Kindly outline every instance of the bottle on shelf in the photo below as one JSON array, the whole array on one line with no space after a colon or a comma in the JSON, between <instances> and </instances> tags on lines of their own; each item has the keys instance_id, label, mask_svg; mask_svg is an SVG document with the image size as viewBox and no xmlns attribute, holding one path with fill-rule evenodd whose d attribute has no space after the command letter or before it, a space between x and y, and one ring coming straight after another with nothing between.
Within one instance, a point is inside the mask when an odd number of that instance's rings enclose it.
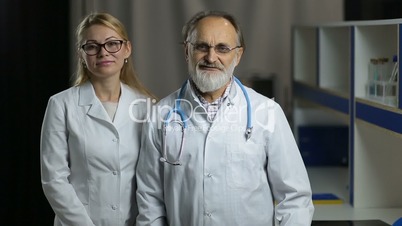
<instances>
[{"instance_id":1,"label":"bottle on shelf","mask_svg":"<svg viewBox=\"0 0 402 226\"><path fill-rule=\"evenodd\" d=\"M396 106L396 94L397 86L396 79L398 72L397 60L397 56L395 54L391 63L388 58L384 57L370 59L369 68L369 72L367 86L366 96L370 99L387 105Z\"/></svg>"}]
</instances>

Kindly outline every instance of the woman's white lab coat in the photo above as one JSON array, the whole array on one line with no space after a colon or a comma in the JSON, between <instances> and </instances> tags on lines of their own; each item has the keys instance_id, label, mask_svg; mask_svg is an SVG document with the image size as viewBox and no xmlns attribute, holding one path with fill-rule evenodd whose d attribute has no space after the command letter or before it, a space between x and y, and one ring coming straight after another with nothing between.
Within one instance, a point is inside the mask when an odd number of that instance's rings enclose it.
<instances>
[{"instance_id":1,"label":"woman's white lab coat","mask_svg":"<svg viewBox=\"0 0 402 226\"><path fill-rule=\"evenodd\" d=\"M247 115L245 98L238 84L234 83L230 94L219 110L212 123L208 122L204 108L200 107L199 101L187 83L184 97L185 101L181 101L181 107L188 118L188 127L185 134L184 149L180 159L182 166L174 166L160 161L163 146L160 120L164 119L168 110L173 108L175 100L178 96L178 91L159 102L156 112L160 109L161 113L154 116L158 121L145 124L142 140L142 146L137 171L137 199L139 207L138 226L160 226L164 225L177 226L243 226L247 225L258 226L273 226L275 217L282 225L293 226L310 226L314 209L311 198L311 189L307 173L285 115L278 104L246 87L251 102L253 131L250 140L246 141L245 134ZM168 128L167 143L167 158L172 161L178 158L181 132L176 128ZM277 202L276 208L273 202Z\"/></svg>"},{"instance_id":2,"label":"woman's white lab coat","mask_svg":"<svg viewBox=\"0 0 402 226\"><path fill-rule=\"evenodd\" d=\"M145 100L145 97L134 91L125 84L121 84L121 95L113 123L99 100L96 96L91 82L87 82L81 86L73 87L53 96L49 100L42 127L41 142L41 173L43 190L55 214L54 225L66 225L73 226L93 225L102 226L135 225L135 219L138 213L135 195L136 186L135 177L135 171L139 152L142 123L135 122L129 117L138 118L143 117L145 110L145 104L138 104L143 102L132 102L141 98Z\"/></svg>"}]
</instances>

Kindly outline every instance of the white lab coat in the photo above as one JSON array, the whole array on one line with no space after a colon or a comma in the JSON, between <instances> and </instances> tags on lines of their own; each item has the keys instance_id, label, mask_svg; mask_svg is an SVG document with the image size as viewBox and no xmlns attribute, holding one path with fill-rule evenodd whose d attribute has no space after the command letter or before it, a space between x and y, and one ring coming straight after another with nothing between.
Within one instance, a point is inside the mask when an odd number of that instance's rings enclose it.
<instances>
[{"instance_id":1,"label":"white lab coat","mask_svg":"<svg viewBox=\"0 0 402 226\"><path fill-rule=\"evenodd\" d=\"M49 100L42 127L41 142L41 173L43 190L55 214L54 225L82 226L87 225L106 226L135 225L135 219L138 213L135 195L136 186L135 171L139 152L142 123L137 123L130 119L130 114L135 117L141 117L145 112L145 105L137 104L131 105L134 101L144 97L124 84L121 84L121 96L113 123L97 97L90 81L81 86L73 87L53 96Z\"/></svg>"},{"instance_id":2,"label":"white lab coat","mask_svg":"<svg viewBox=\"0 0 402 226\"><path fill-rule=\"evenodd\" d=\"M168 110L172 108L174 102L178 95L178 91L160 101L155 109L162 109L160 114L155 113L153 122L144 125L139 162L137 168L137 198L139 209L137 226L160 226L164 225L175 226L273 226L275 219L283 226L310 226L314 210L311 197L311 189L307 173L294 138L283 111L277 103L257 93L253 89L246 88L251 101L253 132L250 140L246 141L245 134L247 114L245 97L238 84L234 83L229 96L221 106L213 122L208 122L205 110L201 107L197 97L187 83L184 98L189 102L181 101L181 107L189 119L181 161L182 166L173 166L158 160L162 155L162 136L160 119L164 119ZM168 160L177 160L181 134L178 129L168 133L167 144ZM276 208L273 202L277 202Z\"/></svg>"}]
</instances>

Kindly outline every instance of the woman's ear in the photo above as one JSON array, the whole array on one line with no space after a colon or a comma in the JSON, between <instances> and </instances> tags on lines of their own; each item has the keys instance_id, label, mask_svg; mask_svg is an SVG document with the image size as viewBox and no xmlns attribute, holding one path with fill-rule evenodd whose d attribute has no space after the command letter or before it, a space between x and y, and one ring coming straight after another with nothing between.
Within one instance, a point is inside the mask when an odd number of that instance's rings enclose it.
<instances>
[{"instance_id":1,"label":"woman's ear","mask_svg":"<svg viewBox=\"0 0 402 226\"><path fill-rule=\"evenodd\" d=\"M130 56L132 52L132 48L131 43L130 41L126 41L125 46L126 46L125 50L126 48L126 56L125 54L126 57L125 58L131 57Z\"/></svg>"}]
</instances>

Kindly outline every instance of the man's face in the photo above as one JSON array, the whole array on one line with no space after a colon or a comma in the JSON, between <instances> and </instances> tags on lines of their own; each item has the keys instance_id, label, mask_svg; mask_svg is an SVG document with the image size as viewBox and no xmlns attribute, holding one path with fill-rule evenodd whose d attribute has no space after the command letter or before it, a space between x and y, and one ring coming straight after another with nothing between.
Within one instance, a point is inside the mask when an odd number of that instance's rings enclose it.
<instances>
[{"instance_id":1,"label":"man's face","mask_svg":"<svg viewBox=\"0 0 402 226\"><path fill-rule=\"evenodd\" d=\"M206 17L199 21L186 46L186 56L188 60L188 67L190 75L197 87L202 92L212 92L224 86L229 82L235 68L239 63L243 50L239 45L236 32L234 28L230 22L223 18L217 17Z\"/></svg>"}]
</instances>

